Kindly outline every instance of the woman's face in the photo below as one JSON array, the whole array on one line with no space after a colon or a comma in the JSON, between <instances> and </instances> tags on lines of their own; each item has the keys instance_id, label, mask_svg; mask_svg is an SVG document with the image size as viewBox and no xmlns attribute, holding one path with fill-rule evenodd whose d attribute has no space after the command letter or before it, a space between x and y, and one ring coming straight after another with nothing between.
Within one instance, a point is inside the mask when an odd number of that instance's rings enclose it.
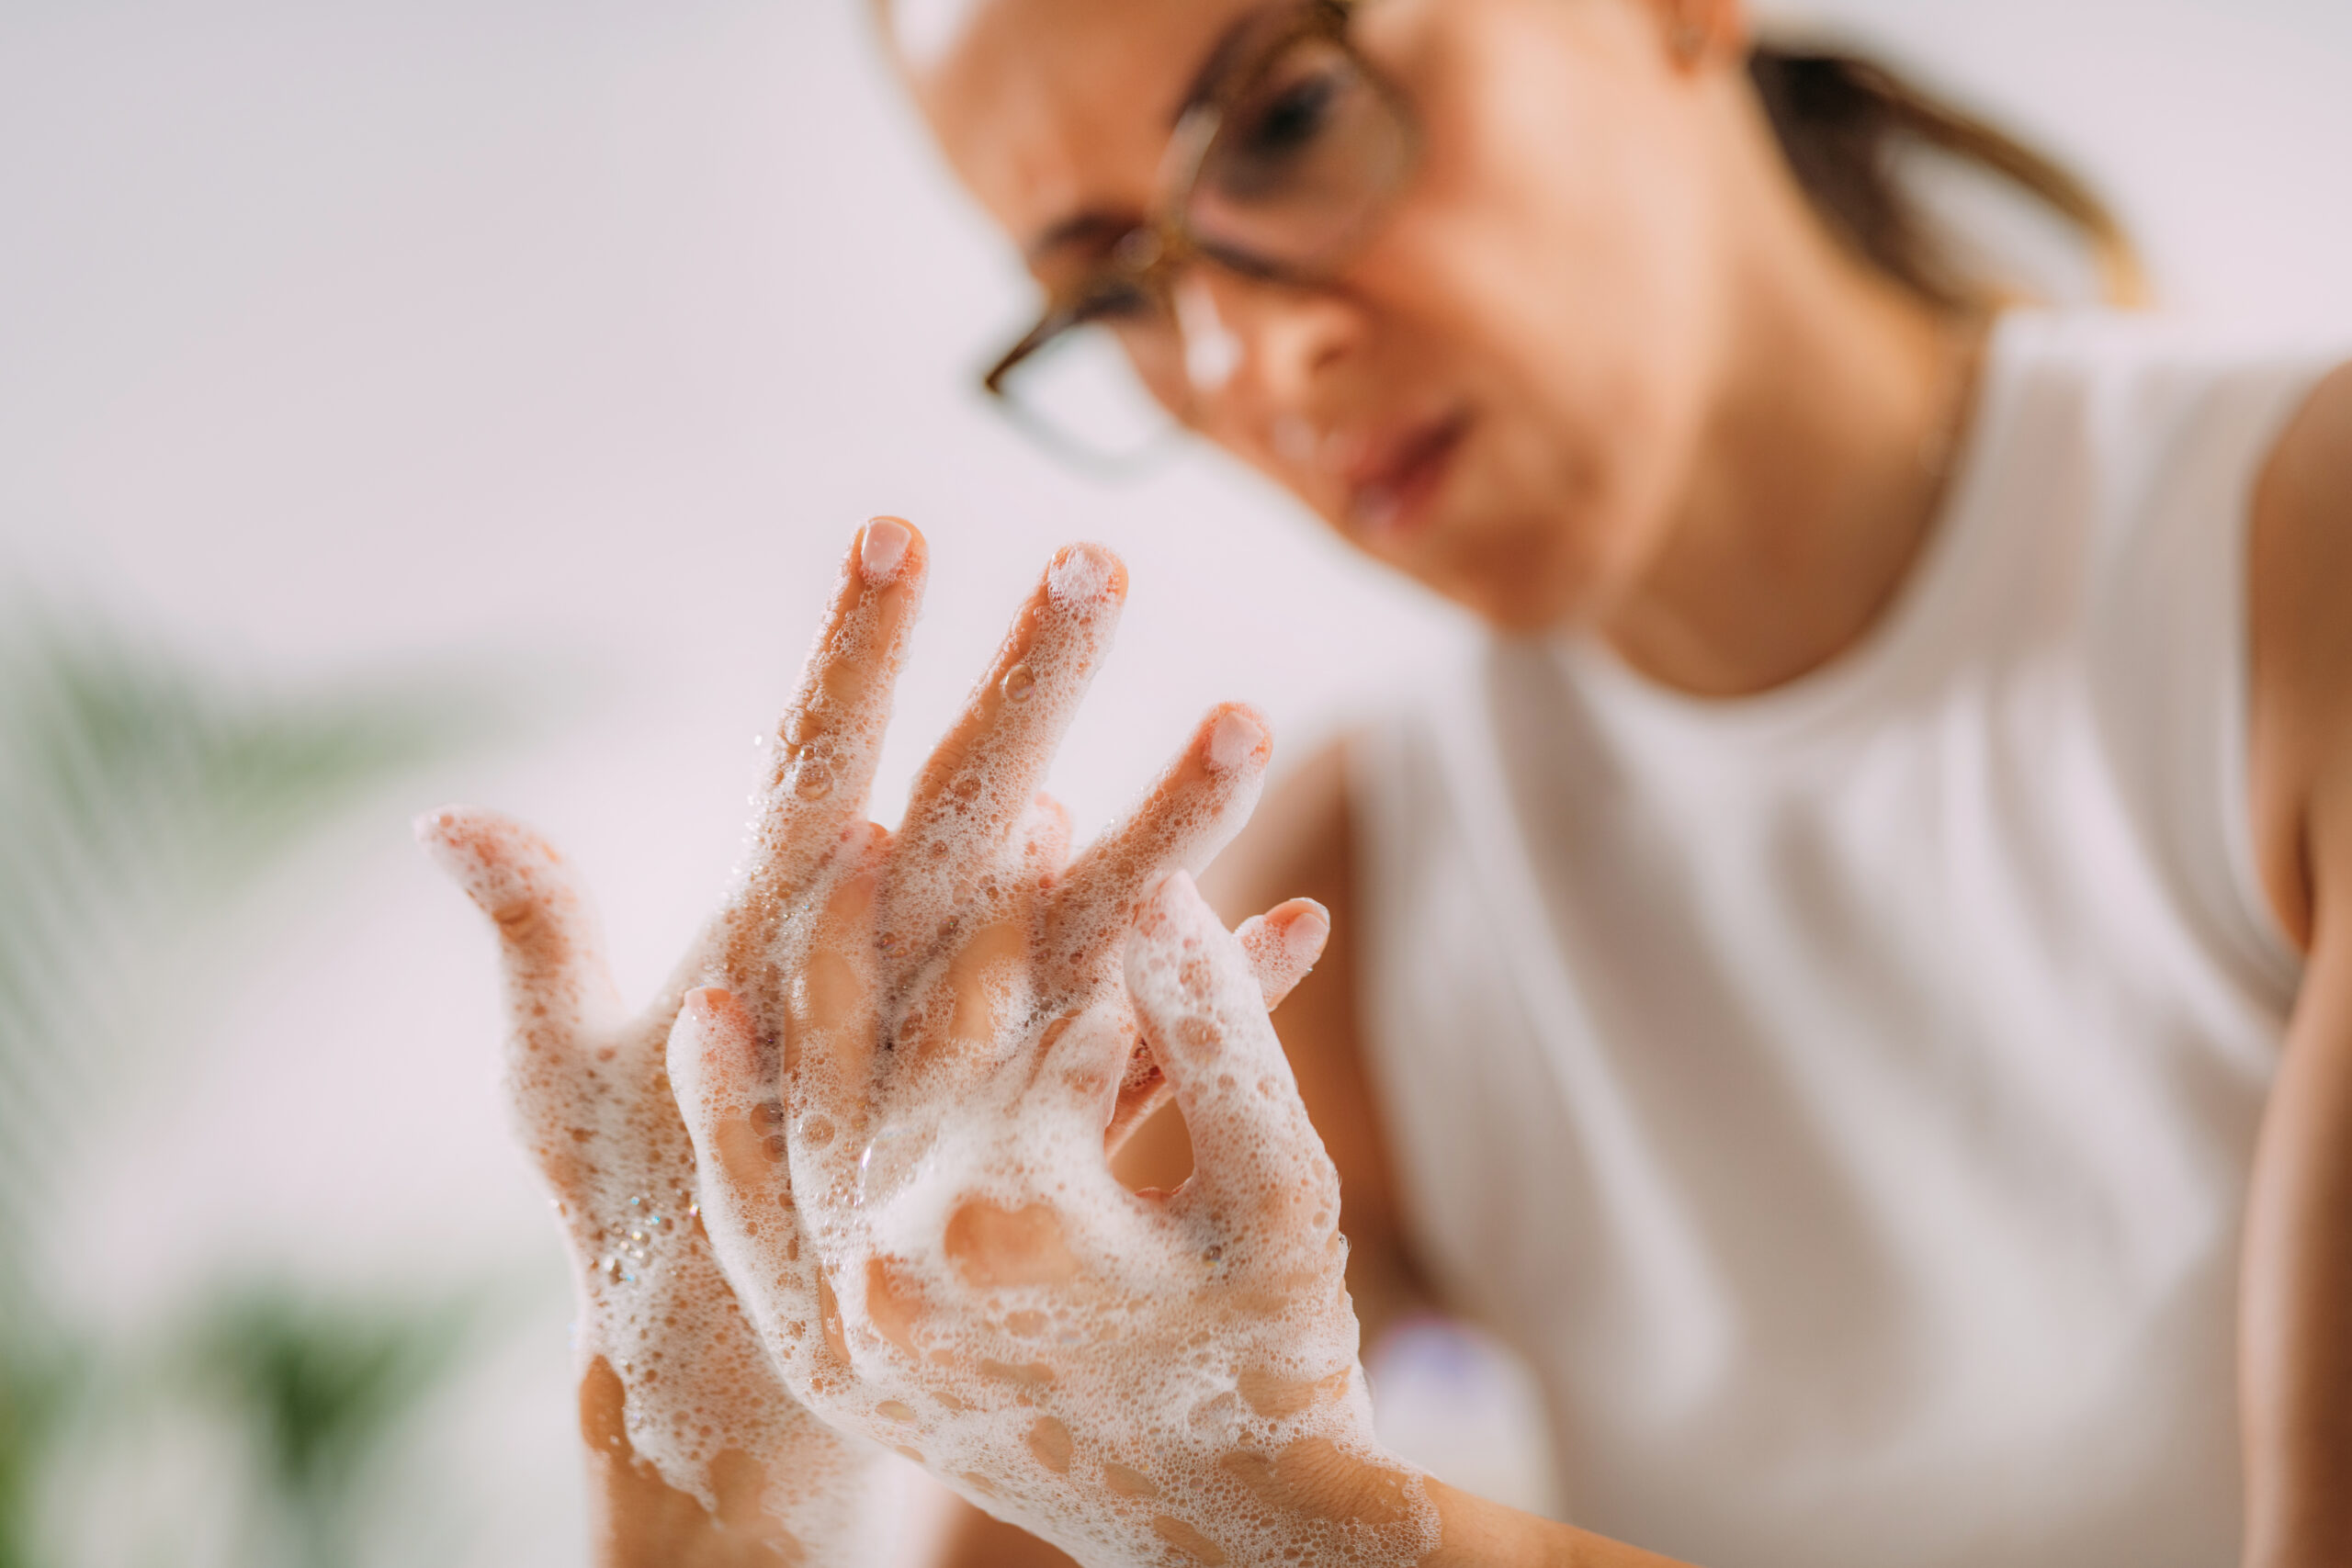
<instances>
[{"instance_id":1,"label":"woman's face","mask_svg":"<svg viewBox=\"0 0 2352 1568\"><path fill-rule=\"evenodd\" d=\"M1501 626L1526 630L1605 615L1658 556L1720 372L1727 290L1709 146L1722 50L1692 51L1650 0L1363 0L1351 37L1408 104L1422 134L1419 164L1381 222L1329 284L1310 288L1247 279L1206 265L1187 274L1189 326L1209 308L1238 355L1185 415L1201 433L1289 489L1351 542ZM1265 9L1265 0L902 0L901 52L921 102L956 171L1050 287L1081 274L1157 205L1172 124L1219 44Z\"/></svg>"}]
</instances>

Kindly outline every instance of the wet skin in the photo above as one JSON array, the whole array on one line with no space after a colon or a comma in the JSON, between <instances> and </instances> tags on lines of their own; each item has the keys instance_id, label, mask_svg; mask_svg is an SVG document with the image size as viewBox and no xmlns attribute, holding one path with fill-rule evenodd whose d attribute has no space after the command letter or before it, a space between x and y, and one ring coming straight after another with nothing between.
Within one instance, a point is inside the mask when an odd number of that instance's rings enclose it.
<instances>
[{"instance_id":1,"label":"wet skin","mask_svg":"<svg viewBox=\"0 0 2352 1568\"><path fill-rule=\"evenodd\" d=\"M844 846L879 852L889 837L864 818L875 761L926 574L925 545L909 525L880 519L856 539L778 739L751 863L651 1005L632 1014L614 990L591 904L573 867L529 829L493 813L455 807L418 819L420 841L492 919L508 994L507 1093L517 1133L550 1188L581 1292L581 1417L595 1494L597 1560L609 1563L744 1560L858 1562L874 1532L871 1450L815 1419L788 1389L768 1325L745 1320L695 1211L695 1159L673 1097L663 1052L689 993L723 1001L775 1061L797 1004L776 963L781 936ZM1096 585L1091 623L1076 631L1044 581L1020 614L972 704L920 778L898 839L922 851L892 868L893 910L952 908L967 902L964 878L995 876L1033 898L1063 981L1114 956L1140 893L1171 870L1203 863L1247 815L1271 750L1262 721L1238 705L1216 708L1132 814L1072 862L1066 812L1035 790L1043 759L1075 700L1030 702L1023 672L1055 657L1088 674L1099 663L1126 586L1123 567L1096 547L1077 547L1057 558ZM1314 907L1293 902L1244 927L1239 940L1271 1008L1311 963L1326 923ZM1167 1097L1168 1086L1136 1045L1130 1013L1117 1066L1103 1086L1100 1130L1113 1145ZM773 1173L774 1109L767 1100L718 1147L740 1169ZM985 1035L983 970L949 966L952 1033ZM951 933L899 919L886 939L917 963ZM965 783L985 779L1001 815L975 820ZM983 1251L1021 1244L1017 1235L986 1237ZM813 1320L814 1273L801 1280Z\"/></svg>"}]
</instances>

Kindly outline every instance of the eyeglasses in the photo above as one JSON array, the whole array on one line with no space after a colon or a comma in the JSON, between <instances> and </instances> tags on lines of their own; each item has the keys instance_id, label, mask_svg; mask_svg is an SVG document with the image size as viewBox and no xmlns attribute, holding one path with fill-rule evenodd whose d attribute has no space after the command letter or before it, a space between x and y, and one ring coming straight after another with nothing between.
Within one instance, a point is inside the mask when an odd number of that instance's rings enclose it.
<instances>
[{"instance_id":1,"label":"eyeglasses","mask_svg":"<svg viewBox=\"0 0 2352 1568\"><path fill-rule=\"evenodd\" d=\"M983 378L983 388L1015 422L1057 453L1099 472L1130 472L1157 453L1194 412L1199 392L1230 374L1233 346L1184 279L1202 262L1250 278L1306 287L1325 283L1363 243L1410 173L1419 151L1419 129L1406 103L1353 46L1347 31L1357 0L1310 0L1268 12L1228 42L1193 106L1179 118L1164 165L1163 196L1151 218L1110 243L1104 260L1071 285L1053 291L1042 318Z\"/></svg>"}]
</instances>

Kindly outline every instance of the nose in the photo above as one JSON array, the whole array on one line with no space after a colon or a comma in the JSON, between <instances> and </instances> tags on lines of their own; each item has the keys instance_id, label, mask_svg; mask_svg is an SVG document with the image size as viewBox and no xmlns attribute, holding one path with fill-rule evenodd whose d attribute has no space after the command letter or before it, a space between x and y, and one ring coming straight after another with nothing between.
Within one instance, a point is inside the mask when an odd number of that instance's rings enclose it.
<instances>
[{"instance_id":1,"label":"nose","mask_svg":"<svg viewBox=\"0 0 2352 1568\"><path fill-rule=\"evenodd\" d=\"M1361 307L1337 292L1269 283L1211 266L1193 266L1176 283L1174 299L1187 379L1204 413L1230 412L1271 416L1311 408L1317 387L1359 347L1367 328Z\"/></svg>"}]
</instances>

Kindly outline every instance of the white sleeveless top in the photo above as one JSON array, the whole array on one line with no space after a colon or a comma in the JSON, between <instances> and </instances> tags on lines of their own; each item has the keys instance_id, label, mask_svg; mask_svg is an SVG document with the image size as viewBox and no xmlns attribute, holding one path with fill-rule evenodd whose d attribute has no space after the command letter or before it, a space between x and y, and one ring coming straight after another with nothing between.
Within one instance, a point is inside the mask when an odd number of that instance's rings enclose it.
<instances>
[{"instance_id":1,"label":"white sleeveless top","mask_svg":"<svg viewBox=\"0 0 2352 1568\"><path fill-rule=\"evenodd\" d=\"M2262 462L2327 360L2217 350L2122 317L2019 313L1995 331L1967 456L1906 592L1869 641L1824 671L1756 699L1705 702L1658 689L1583 641L1504 642L1353 747L1367 1043L1418 1254L1444 1296L1521 1349L1542 1378L1575 1522L1713 1568L2229 1567L2241 1509L2233 1378L2235 1253L2256 1130L2300 976L2253 871L2246 773L2245 518Z\"/></svg>"}]
</instances>

